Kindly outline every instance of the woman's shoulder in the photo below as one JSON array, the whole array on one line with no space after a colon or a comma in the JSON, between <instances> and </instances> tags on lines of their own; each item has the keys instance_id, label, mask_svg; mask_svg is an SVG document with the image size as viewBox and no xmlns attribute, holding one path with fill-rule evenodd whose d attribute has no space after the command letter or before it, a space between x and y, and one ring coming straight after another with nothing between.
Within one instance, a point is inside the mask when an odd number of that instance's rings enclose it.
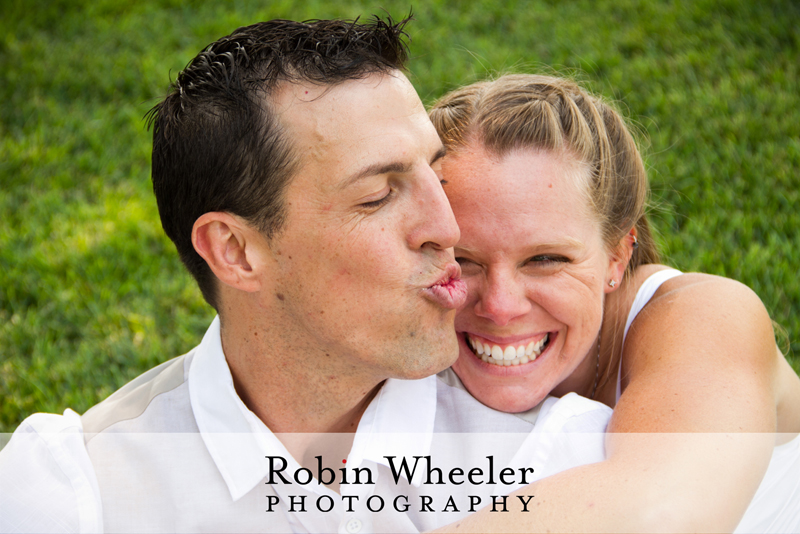
<instances>
[{"instance_id":1,"label":"woman's shoulder","mask_svg":"<svg viewBox=\"0 0 800 534\"><path fill-rule=\"evenodd\" d=\"M691 272L682 273L678 276L664 277L668 273L680 273L673 268L660 264L649 264L641 266L635 270L630 280L626 301L628 312L632 306L637 294L654 279L661 278L658 282L658 287L645 304L651 310L662 307L671 309L676 308L692 315L701 312L708 313L715 307L735 303L737 310L723 309L726 315L733 313L753 313L766 315L767 311L762 302L753 290L744 284L733 279L705 273Z\"/></svg>"},{"instance_id":2,"label":"woman's shoulder","mask_svg":"<svg viewBox=\"0 0 800 534\"><path fill-rule=\"evenodd\" d=\"M780 432L800 432L800 380L776 346L771 318L759 297L746 285L728 278L701 273L687 273L670 278L661 284L633 321L622 348L621 388L626 390L636 382L635 394L643 393L662 399L690 398L694 404L702 398L702 404L709 410L696 409L704 425L713 420L723 428L759 428L755 421L764 414L748 419L743 415L748 409L761 404L777 411L776 429ZM647 265L632 277L630 292L635 295L653 275L669 269L662 265ZM729 417L729 426L724 425L725 417L734 405L740 416ZM739 406L734 399L748 399L748 406ZM634 395L634 405L642 407L644 401Z\"/></svg>"},{"instance_id":3,"label":"woman's shoulder","mask_svg":"<svg viewBox=\"0 0 800 534\"><path fill-rule=\"evenodd\" d=\"M647 301L636 303L639 308L631 324L624 345L625 358L640 359L635 356L653 352L641 350L645 347L672 347L677 340L682 346L708 349L710 344L724 353L726 347L736 353L737 342L742 349L760 344L774 347L774 336L771 319L760 298L747 286L733 279L702 273L685 273L663 281ZM648 285L653 276L670 268L663 265L645 265L637 269L632 278L626 301L620 308L628 315L640 290ZM749 351L748 356L751 360L756 354L767 354L767 351ZM670 354L693 356L685 351L669 350ZM765 360L764 365L772 363Z\"/></svg>"}]
</instances>

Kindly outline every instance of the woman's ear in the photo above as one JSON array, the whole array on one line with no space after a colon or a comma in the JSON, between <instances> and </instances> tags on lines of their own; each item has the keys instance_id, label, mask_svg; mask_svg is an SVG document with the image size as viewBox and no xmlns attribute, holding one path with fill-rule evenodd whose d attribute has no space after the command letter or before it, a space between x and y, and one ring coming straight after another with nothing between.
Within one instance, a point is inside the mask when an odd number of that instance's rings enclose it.
<instances>
[{"instance_id":1,"label":"woman's ear","mask_svg":"<svg viewBox=\"0 0 800 534\"><path fill-rule=\"evenodd\" d=\"M622 237L614 248L609 254L609 260L608 273L609 279L604 289L606 293L613 292L623 279L627 267L631 259L633 252L638 245L637 231L635 227Z\"/></svg>"},{"instance_id":2,"label":"woman's ear","mask_svg":"<svg viewBox=\"0 0 800 534\"><path fill-rule=\"evenodd\" d=\"M214 274L222 283L245 292L254 292L260 289L259 275L253 268L253 260L257 255L255 250L260 234L248 224L240 218L225 212L208 212L199 217L194 223L192 231L192 242L196 251L206 262Z\"/></svg>"}]
</instances>

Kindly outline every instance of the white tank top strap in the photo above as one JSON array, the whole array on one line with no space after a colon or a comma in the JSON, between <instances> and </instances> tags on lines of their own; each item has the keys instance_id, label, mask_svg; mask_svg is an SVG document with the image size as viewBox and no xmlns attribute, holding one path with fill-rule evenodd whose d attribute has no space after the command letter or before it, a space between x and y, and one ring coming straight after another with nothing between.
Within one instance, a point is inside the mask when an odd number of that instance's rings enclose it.
<instances>
[{"instance_id":1,"label":"white tank top strap","mask_svg":"<svg viewBox=\"0 0 800 534\"><path fill-rule=\"evenodd\" d=\"M642 284L637 292L627 318L624 331L621 352L627 335L627 334L632 323L639 313L647 304L663 283L670 279L683 274L682 272L675 269L665 269L657 272L648 277ZM621 392L622 359L620 356L619 370L616 385L616 400L620 400Z\"/></svg>"}]
</instances>

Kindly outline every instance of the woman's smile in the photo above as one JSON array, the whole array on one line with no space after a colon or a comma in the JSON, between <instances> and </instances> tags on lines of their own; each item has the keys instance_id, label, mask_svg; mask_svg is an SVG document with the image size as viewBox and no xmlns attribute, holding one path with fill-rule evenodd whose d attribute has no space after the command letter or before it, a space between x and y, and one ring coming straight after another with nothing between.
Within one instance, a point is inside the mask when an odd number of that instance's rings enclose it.
<instances>
[{"instance_id":1,"label":"woman's smile","mask_svg":"<svg viewBox=\"0 0 800 534\"><path fill-rule=\"evenodd\" d=\"M492 365L501 366L513 366L524 365L534 361L545 350L549 343L550 333L533 337L539 339L524 338L507 343L496 343L484 337L472 334L464 334L468 345L479 359Z\"/></svg>"}]
</instances>

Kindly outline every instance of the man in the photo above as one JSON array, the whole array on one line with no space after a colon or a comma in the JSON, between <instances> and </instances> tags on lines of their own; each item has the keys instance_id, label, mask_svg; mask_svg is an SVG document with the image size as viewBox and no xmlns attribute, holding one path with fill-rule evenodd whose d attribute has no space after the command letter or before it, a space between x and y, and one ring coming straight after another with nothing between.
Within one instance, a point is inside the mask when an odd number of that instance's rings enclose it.
<instances>
[{"instance_id":1,"label":"man","mask_svg":"<svg viewBox=\"0 0 800 534\"><path fill-rule=\"evenodd\" d=\"M394 460L452 450L458 438L432 445L431 432L504 431L521 437L497 457L507 464L533 423L509 414L488 426L478 423L494 412L474 401L455 384L429 376L450 366L458 353L452 319L466 292L451 251L460 235L435 169L444 149L413 87L401 72L406 56L402 23L377 20L367 24L337 21L296 22L276 20L242 28L209 46L179 75L169 95L150 114L154 129L153 180L162 226L218 316L197 348L140 376L81 417L68 410L64 416L37 414L24 422L0 457L0 471L6 487L0 491L0 530L21 531L407 531L438 526L457 518L442 502L430 514L422 502L411 509L364 504L374 494L410 499L423 492L422 469L401 472ZM497 483L476 489L484 506ZM504 493L529 481L523 478L504 485ZM447 458L472 463L474 453ZM440 484L428 481L430 492L444 494ZM468 512L463 502L452 503L459 513Z\"/></svg>"}]
</instances>

